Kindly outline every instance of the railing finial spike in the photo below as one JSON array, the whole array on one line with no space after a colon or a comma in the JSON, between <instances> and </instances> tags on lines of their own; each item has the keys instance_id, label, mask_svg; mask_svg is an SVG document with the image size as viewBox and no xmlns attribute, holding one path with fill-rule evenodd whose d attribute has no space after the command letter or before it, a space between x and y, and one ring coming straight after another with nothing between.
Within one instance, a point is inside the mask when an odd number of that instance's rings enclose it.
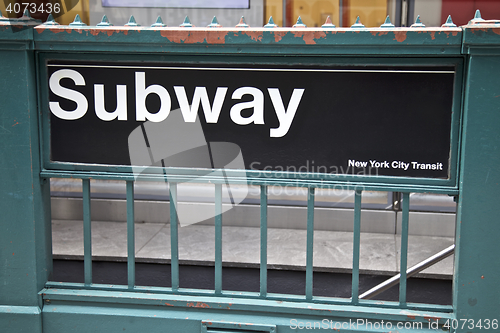
<instances>
[{"instance_id":1,"label":"railing finial spike","mask_svg":"<svg viewBox=\"0 0 500 333\"><path fill-rule=\"evenodd\" d=\"M330 16L329 15L326 19L325 23L322 26L322 28L333 28L337 27L332 23Z\"/></svg>"},{"instance_id":2,"label":"railing finial spike","mask_svg":"<svg viewBox=\"0 0 500 333\"><path fill-rule=\"evenodd\" d=\"M451 16L452 15L449 15L446 21L442 26L443 27L456 27L456 26L453 22Z\"/></svg>"},{"instance_id":3,"label":"railing finial spike","mask_svg":"<svg viewBox=\"0 0 500 333\"><path fill-rule=\"evenodd\" d=\"M162 19L161 16L158 16L155 22L155 23L152 24L151 27L165 27L166 25L164 24Z\"/></svg>"},{"instance_id":4,"label":"railing finial spike","mask_svg":"<svg viewBox=\"0 0 500 333\"><path fill-rule=\"evenodd\" d=\"M365 28L365 26L360 22L360 18L358 15L357 18L355 22L351 27L352 28Z\"/></svg>"},{"instance_id":5,"label":"railing finial spike","mask_svg":"<svg viewBox=\"0 0 500 333\"><path fill-rule=\"evenodd\" d=\"M485 20L482 17L479 9L477 9L475 13L474 17L470 22L469 20L469 24L480 24L480 23Z\"/></svg>"},{"instance_id":6,"label":"railing finial spike","mask_svg":"<svg viewBox=\"0 0 500 333\"><path fill-rule=\"evenodd\" d=\"M183 22L180 26L181 27L193 27L193 26L188 16L186 16Z\"/></svg>"},{"instance_id":7,"label":"railing finial spike","mask_svg":"<svg viewBox=\"0 0 500 333\"><path fill-rule=\"evenodd\" d=\"M52 14L48 14L50 15L48 16L46 22L45 21L44 25L58 25L60 24L56 22Z\"/></svg>"},{"instance_id":8,"label":"railing finial spike","mask_svg":"<svg viewBox=\"0 0 500 333\"><path fill-rule=\"evenodd\" d=\"M475 13L474 19L480 19L482 20L481 14L479 9L477 9Z\"/></svg>"},{"instance_id":9,"label":"railing finial spike","mask_svg":"<svg viewBox=\"0 0 500 333\"><path fill-rule=\"evenodd\" d=\"M306 26L302 21L301 16L299 16L297 20L296 24L293 25L293 28L305 28Z\"/></svg>"},{"instance_id":10,"label":"railing finial spike","mask_svg":"<svg viewBox=\"0 0 500 333\"><path fill-rule=\"evenodd\" d=\"M239 23L235 26L237 27L242 28L248 28L249 26L246 22L244 17L243 15L240 19Z\"/></svg>"},{"instance_id":11,"label":"railing finial spike","mask_svg":"<svg viewBox=\"0 0 500 333\"><path fill-rule=\"evenodd\" d=\"M392 24L390 20L390 16L388 14L387 16L384 23L379 27L384 28L393 28L395 27L394 24Z\"/></svg>"},{"instance_id":12,"label":"railing finial spike","mask_svg":"<svg viewBox=\"0 0 500 333\"><path fill-rule=\"evenodd\" d=\"M23 17L32 18L30 13L28 9L29 8L26 8L23 13Z\"/></svg>"},{"instance_id":13,"label":"railing finial spike","mask_svg":"<svg viewBox=\"0 0 500 333\"><path fill-rule=\"evenodd\" d=\"M267 24L263 26L266 28L274 28L278 27L274 22L273 18L271 15L270 17Z\"/></svg>"},{"instance_id":14,"label":"railing finial spike","mask_svg":"<svg viewBox=\"0 0 500 333\"><path fill-rule=\"evenodd\" d=\"M127 24L125 24L125 26L134 27L138 27L139 25L136 21L134 16L132 15L131 15L129 20Z\"/></svg>"},{"instance_id":15,"label":"railing finial spike","mask_svg":"<svg viewBox=\"0 0 500 333\"><path fill-rule=\"evenodd\" d=\"M109 20L106 15L103 15L101 22L96 25L99 26L112 26L112 25L109 21Z\"/></svg>"},{"instance_id":16,"label":"railing finial spike","mask_svg":"<svg viewBox=\"0 0 500 333\"><path fill-rule=\"evenodd\" d=\"M217 16L214 16L211 22L207 27L212 28L219 28L223 26L220 24L219 23L216 17Z\"/></svg>"},{"instance_id":17,"label":"railing finial spike","mask_svg":"<svg viewBox=\"0 0 500 333\"><path fill-rule=\"evenodd\" d=\"M86 26L86 25L81 19L79 14L76 14L74 21L69 24L71 26Z\"/></svg>"},{"instance_id":18,"label":"railing finial spike","mask_svg":"<svg viewBox=\"0 0 500 333\"><path fill-rule=\"evenodd\" d=\"M420 15L418 15L415 21L416 22L409 27L414 28L425 27L425 25L421 22Z\"/></svg>"}]
</instances>

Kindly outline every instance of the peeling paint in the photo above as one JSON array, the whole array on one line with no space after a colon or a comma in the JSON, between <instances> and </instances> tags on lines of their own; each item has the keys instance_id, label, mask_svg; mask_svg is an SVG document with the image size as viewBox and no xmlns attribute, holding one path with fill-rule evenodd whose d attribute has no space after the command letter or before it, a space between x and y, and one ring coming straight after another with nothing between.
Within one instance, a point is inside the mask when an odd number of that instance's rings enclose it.
<instances>
[{"instance_id":1,"label":"peeling paint","mask_svg":"<svg viewBox=\"0 0 500 333\"><path fill-rule=\"evenodd\" d=\"M56 28L45 28L43 29L39 28L35 28L36 31L38 31L38 33L41 33L45 31L46 30L47 30L55 34L65 31L66 29ZM68 29L68 30L72 30L70 29Z\"/></svg>"},{"instance_id":2,"label":"peeling paint","mask_svg":"<svg viewBox=\"0 0 500 333\"><path fill-rule=\"evenodd\" d=\"M325 38L327 34L323 31L291 31L297 39L302 37L302 38L307 45L315 45L316 43L315 39Z\"/></svg>"},{"instance_id":3,"label":"peeling paint","mask_svg":"<svg viewBox=\"0 0 500 333\"><path fill-rule=\"evenodd\" d=\"M165 303L166 306L170 306L173 307L174 305L167 303Z\"/></svg>"},{"instance_id":4,"label":"peeling paint","mask_svg":"<svg viewBox=\"0 0 500 333\"><path fill-rule=\"evenodd\" d=\"M275 42L277 42L281 41L281 39L289 32L287 31L273 31L274 33L275 38Z\"/></svg>"},{"instance_id":5,"label":"peeling paint","mask_svg":"<svg viewBox=\"0 0 500 333\"><path fill-rule=\"evenodd\" d=\"M209 305L205 303L197 302L196 304L192 303L187 303L188 308L189 307L200 308L210 308L210 306Z\"/></svg>"},{"instance_id":6,"label":"peeling paint","mask_svg":"<svg viewBox=\"0 0 500 333\"><path fill-rule=\"evenodd\" d=\"M109 35L108 36L108 37L114 34L115 33L121 33L121 31L124 35L128 35L128 30L124 29L93 29L89 31L91 35L96 36L101 33Z\"/></svg>"},{"instance_id":7,"label":"peeling paint","mask_svg":"<svg viewBox=\"0 0 500 333\"><path fill-rule=\"evenodd\" d=\"M387 35L388 33L388 31L371 31L371 34L374 36L380 36Z\"/></svg>"},{"instance_id":8,"label":"peeling paint","mask_svg":"<svg viewBox=\"0 0 500 333\"><path fill-rule=\"evenodd\" d=\"M47 30L55 34L63 32L70 34L73 32L76 32L81 34L85 32L88 35L90 32L90 35L96 36L101 33L106 34L109 36L113 35L115 33L122 33L127 36L130 29L122 28L106 29L102 28L98 29L93 29L89 28L89 29L82 28L76 29L72 28L56 27L44 28L46 27L38 27L34 29L40 34ZM140 32L140 29L135 31Z\"/></svg>"},{"instance_id":9,"label":"peeling paint","mask_svg":"<svg viewBox=\"0 0 500 333\"><path fill-rule=\"evenodd\" d=\"M257 41L262 41L263 35L263 31L242 31L242 34L245 35L249 36L252 40Z\"/></svg>"},{"instance_id":10,"label":"peeling paint","mask_svg":"<svg viewBox=\"0 0 500 333\"><path fill-rule=\"evenodd\" d=\"M471 28L470 31L474 34L476 34L478 32L487 32L491 29L485 28Z\"/></svg>"},{"instance_id":11,"label":"peeling paint","mask_svg":"<svg viewBox=\"0 0 500 333\"><path fill-rule=\"evenodd\" d=\"M454 37L458 35L458 31L454 31L456 30L452 31L443 31L447 36L448 39L449 37L450 32L453 37L454 35Z\"/></svg>"},{"instance_id":12,"label":"peeling paint","mask_svg":"<svg viewBox=\"0 0 500 333\"><path fill-rule=\"evenodd\" d=\"M196 31L190 30L162 30L161 35L166 38L171 42L175 43L194 44L198 43L217 44L225 44L225 39L229 31L221 31L213 30L209 31L205 30L200 30Z\"/></svg>"},{"instance_id":13,"label":"peeling paint","mask_svg":"<svg viewBox=\"0 0 500 333\"><path fill-rule=\"evenodd\" d=\"M407 32L405 31L394 31L395 38L393 39L400 43L406 40L407 34Z\"/></svg>"},{"instance_id":14,"label":"peeling paint","mask_svg":"<svg viewBox=\"0 0 500 333\"><path fill-rule=\"evenodd\" d=\"M431 31L430 34L432 40L435 40L435 34L436 32L435 31Z\"/></svg>"}]
</instances>

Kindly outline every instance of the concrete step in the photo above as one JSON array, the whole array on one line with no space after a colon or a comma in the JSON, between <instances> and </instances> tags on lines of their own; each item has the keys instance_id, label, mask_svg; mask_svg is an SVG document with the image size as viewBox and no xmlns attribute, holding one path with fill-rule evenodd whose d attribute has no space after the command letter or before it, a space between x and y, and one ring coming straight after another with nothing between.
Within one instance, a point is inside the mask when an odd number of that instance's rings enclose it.
<instances>
[{"instance_id":1,"label":"concrete step","mask_svg":"<svg viewBox=\"0 0 500 333\"><path fill-rule=\"evenodd\" d=\"M373 233L361 232L360 273L368 274L396 275L399 271L399 257L400 235L392 233ZM352 232L316 230L314 237L314 271L349 273L352 269ZM270 268L296 270L304 270L306 262L306 231L298 229L268 228L268 264ZM255 227L223 226L223 266L228 267L246 267L255 268L259 267L260 251L260 229ZM213 226L196 224L179 228L179 258L181 263L203 265L213 265L215 253L215 234ZM135 253L137 262L168 263L170 259L170 225L166 223L135 223ZM127 255L126 224L122 222L94 221L92 225L92 249L94 260L125 261ZM83 222L78 220L53 220L52 226L53 248L54 257L60 259L83 259ZM408 268L453 244L455 238L415 235L409 235ZM439 263L425 270L417 276L433 278L450 279L453 273L453 255Z\"/></svg>"}]
</instances>

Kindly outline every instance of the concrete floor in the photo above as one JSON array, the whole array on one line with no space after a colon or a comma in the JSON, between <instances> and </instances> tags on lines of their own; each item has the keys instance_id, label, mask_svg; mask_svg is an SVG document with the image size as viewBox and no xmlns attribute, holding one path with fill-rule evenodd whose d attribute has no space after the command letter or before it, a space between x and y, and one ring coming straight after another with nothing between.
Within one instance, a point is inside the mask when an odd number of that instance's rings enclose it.
<instances>
[{"instance_id":1,"label":"concrete floor","mask_svg":"<svg viewBox=\"0 0 500 333\"><path fill-rule=\"evenodd\" d=\"M399 273L399 258L400 234L361 233L360 266L361 273L393 275ZM352 232L326 231L316 231L314 237L314 266L316 271L337 272L349 272L352 267ZM287 269L303 269L306 262L306 230L278 229L268 228L268 266ZM250 267L257 267L260 259L260 229L251 227L223 226L223 261L225 266ZM137 261L148 262L164 262L170 258L170 225L161 223L135 223L135 252ZM181 262L206 264L214 261L215 245L214 227L205 225L192 225L179 228L179 258ZM92 248L93 256L111 260L121 260L127 256L126 224L122 222L97 222L92 222ZM55 258L80 258L83 254L83 221L67 220L54 220L52 224L53 252ZM454 239L450 237L437 237L409 235L408 268L453 244ZM420 276L449 279L453 272L453 255L439 263L423 271Z\"/></svg>"}]
</instances>

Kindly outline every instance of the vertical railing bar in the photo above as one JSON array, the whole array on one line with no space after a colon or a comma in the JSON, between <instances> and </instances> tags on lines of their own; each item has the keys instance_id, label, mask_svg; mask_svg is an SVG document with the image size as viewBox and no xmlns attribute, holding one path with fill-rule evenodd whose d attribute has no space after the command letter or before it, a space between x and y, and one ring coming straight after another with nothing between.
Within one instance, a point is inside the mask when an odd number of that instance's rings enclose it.
<instances>
[{"instance_id":1,"label":"vertical railing bar","mask_svg":"<svg viewBox=\"0 0 500 333\"><path fill-rule=\"evenodd\" d=\"M359 272L360 250L360 243L361 221L361 206L362 190L355 190L354 213L353 239L353 256L352 279L352 304L359 304Z\"/></svg>"},{"instance_id":2,"label":"vertical railing bar","mask_svg":"<svg viewBox=\"0 0 500 333\"><path fill-rule=\"evenodd\" d=\"M401 243L401 247L400 252L401 256L400 263L400 282L399 299L400 307L406 307L407 280L407 265L408 243L409 217L409 193L403 193L402 210L402 220Z\"/></svg>"},{"instance_id":3,"label":"vertical railing bar","mask_svg":"<svg viewBox=\"0 0 500 333\"><path fill-rule=\"evenodd\" d=\"M171 239L171 283L173 291L178 291L179 287L179 265L178 242L178 232L177 209L177 183L169 183L170 203L170 217Z\"/></svg>"},{"instance_id":4,"label":"vertical railing bar","mask_svg":"<svg viewBox=\"0 0 500 333\"><path fill-rule=\"evenodd\" d=\"M92 284L92 244L91 221L91 210L90 187L90 179L83 179L82 182L83 209L84 249L84 280L86 286Z\"/></svg>"},{"instance_id":5,"label":"vertical railing bar","mask_svg":"<svg viewBox=\"0 0 500 333\"><path fill-rule=\"evenodd\" d=\"M267 192L267 186L261 184L260 189L260 210L261 214L260 235L260 296L264 299L267 295L267 205L268 201Z\"/></svg>"},{"instance_id":6,"label":"vertical railing bar","mask_svg":"<svg viewBox=\"0 0 500 333\"><path fill-rule=\"evenodd\" d=\"M128 289L134 289L135 283L135 227L134 220L135 222L134 201L134 181L126 181L126 192L127 214L127 258L128 280Z\"/></svg>"},{"instance_id":7,"label":"vertical railing bar","mask_svg":"<svg viewBox=\"0 0 500 333\"><path fill-rule=\"evenodd\" d=\"M306 300L312 300L313 296L313 267L314 233L314 188L309 186L308 190L307 205L307 237L306 260Z\"/></svg>"},{"instance_id":8,"label":"vertical railing bar","mask_svg":"<svg viewBox=\"0 0 500 333\"><path fill-rule=\"evenodd\" d=\"M339 15L339 27L343 27L343 0L339 0L339 11L338 9Z\"/></svg>"},{"instance_id":9,"label":"vertical railing bar","mask_svg":"<svg viewBox=\"0 0 500 333\"><path fill-rule=\"evenodd\" d=\"M282 27L286 27L287 21L286 22L287 6L287 2L288 1L284 0L282 2Z\"/></svg>"},{"instance_id":10,"label":"vertical railing bar","mask_svg":"<svg viewBox=\"0 0 500 333\"><path fill-rule=\"evenodd\" d=\"M222 294L222 184L215 184L215 294Z\"/></svg>"}]
</instances>

